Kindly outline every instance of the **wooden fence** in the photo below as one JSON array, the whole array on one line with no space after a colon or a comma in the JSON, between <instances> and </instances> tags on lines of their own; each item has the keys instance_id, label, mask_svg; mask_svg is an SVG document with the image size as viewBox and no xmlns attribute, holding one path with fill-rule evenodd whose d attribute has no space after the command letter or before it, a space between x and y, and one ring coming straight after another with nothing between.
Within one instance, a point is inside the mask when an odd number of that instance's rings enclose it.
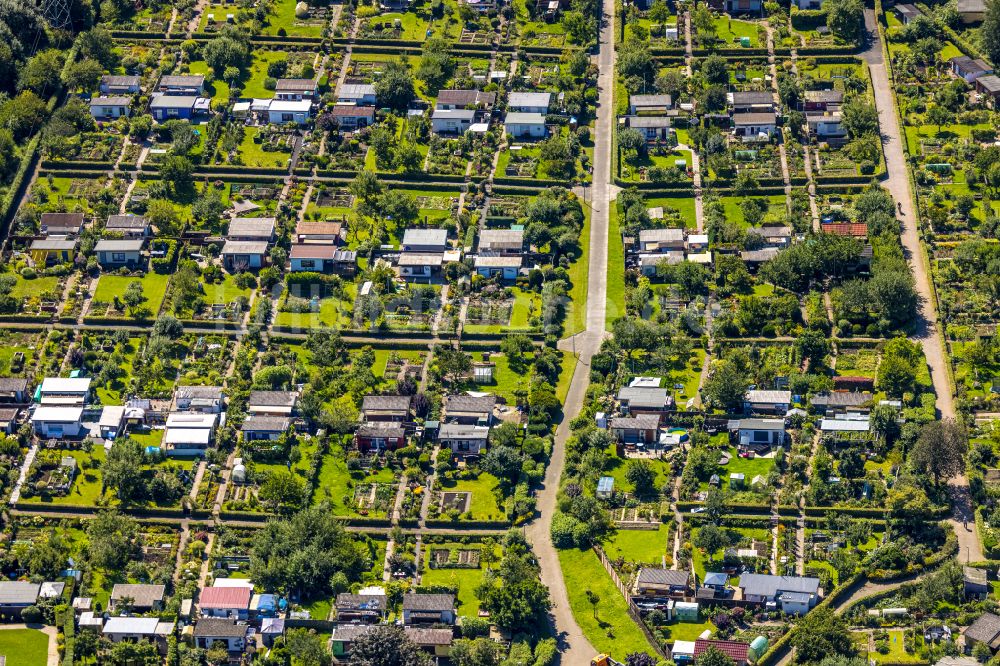
<instances>
[{"instance_id":1,"label":"wooden fence","mask_svg":"<svg viewBox=\"0 0 1000 666\"><path fill-rule=\"evenodd\" d=\"M670 660L670 656L661 646L661 642L655 636L643 620L640 614L639 609L632 600L628 587L620 578L601 547L595 544L593 548L601 563L624 598L627 606L627 612L643 632L649 642L663 659Z\"/></svg>"}]
</instances>

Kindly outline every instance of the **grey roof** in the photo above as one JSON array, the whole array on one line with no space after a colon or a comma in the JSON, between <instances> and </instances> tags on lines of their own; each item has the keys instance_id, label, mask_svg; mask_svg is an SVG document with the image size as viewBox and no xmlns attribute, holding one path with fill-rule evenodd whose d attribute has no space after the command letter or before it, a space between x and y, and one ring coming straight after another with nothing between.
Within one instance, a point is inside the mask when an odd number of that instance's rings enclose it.
<instances>
[{"instance_id":1,"label":"grey roof","mask_svg":"<svg viewBox=\"0 0 1000 666\"><path fill-rule=\"evenodd\" d=\"M976 79L976 85L981 87L989 93L996 93L1000 92L1000 77L993 74L987 74Z\"/></svg>"},{"instance_id":2,"label":"grey roof","mask_svg":"<svg viewBox=\"0 0 1000 666\"><path fill-rule=\"evenodd\" d=\"M679 587L688 585L691 578L691 572L684 570L676 570L659 568L644 567L640 569L638 576L638 583L641 585L649 585L670 586Z\"/></svg>"},{"instance_id":3,"label":"grey roof","mask_svg":"<svg viewBox=\"0 0 1000 666\"><path fill-rule=\"evenodd\" d=\"M777 430L784 431L785 428L783 419L743 419L739 421L739 429L758 430Z\"/></svg>"},{"instance_id":4,"label":"grey roof","mask_svg":"<svg viewBox=\"0 0 1000 666\"><path fill-rule=\"evenodd\" d=\"M333 631L331 639L335 642L345 642L349 643L374 630L376 625L356 624L342 624L336 626Z\"/></svg>"},{"instance_id":5,"label":"grey roof","mask_svg":"<svg viewBox=\"0 0 1000 666\"><path fill-rule=\"evenodd\" d=\"M429 228L423 229L411 228L405 230L401 246L411 246L415 245L422 246L445 246L447 243L447 230L436 228Z\"/></svg>"},{"instance_id":6,"label":"grey roof","mask_svg":"<svg viewBox=\"0 0 1000 666\"><path fill-rule=\"evenodd\" d=\"M489 433L489 427L467 424L445 423L440 426L438 434L438 439L463 439L474 440L485 439Z\"/></svg>"},{"instance_id":7,"label":"grey roof","mask_svg":"<svg viewBox=\"0 0 1000 666\"><path fill-rule=\"evenodd\" d=\"M471 121L475 119L476 111L471 109L463 109L435 109L432 114L432 119L454 119Z\"/></svg>"},{"instance_id":8,"label":"grey roof","mask_svg":"<svg viewBox=\"0 0 1000 666\"><path fill-rule=\"evenodd\" d=\"M989 644L995 640L1000 634L1000 616L986 612L978 618L965 630L964 634L967 638L971 638L976 641Z\"/></svg>"},{"instance_id":9,"label":"grey roof","mask_svg":"<svg viewBox=\"0 0 1000 666\"><path fill-rule=\"evenodd\" d=\"M198 620L194 630L194 636L210 638L216 637L225 638L238 638L243 637L247 634L248 624L241 622L237 622L233 620L224 618L202 618Z\"/></svg>"},{"instance_id":10,"label":"grey roof","mask_svg":"<svg viewBox=\"0 0 1000 666\"><path fill-rule=\"evenodd\" d=\"M545 116L540 113L534 112L507 112L504 122L505 125L522 124L532 124L536 125L545 123Z\"/></svg>"},{"instance_id":11,"label":"grey roof","mask_svg":"<svg viewBox=\"0 0 1000 666\"><path fill-rule=\"evenodd\" d=\"M22 581L0 581L0 606L9 605L30 605L35 603L38 597L40 589L40 584Z\"/></svg>"},{"instance_id":12,"label":"grey roof","mask_svg":"<svg viewBox=\"0 0 1000 666\"><path fill-rule=\"evenodd\" d=\"M495 395L476 396L456 394L444 396L444 410L447 415L453 415L457 413L482 414L491 414L496 405L497 400Z\"/></svg>"},{"instance_id":13,"label":"grey roof","mask_svg":"<svg viewBox=\"0 0 1000 666\"><path fill-rule=\"evenodd\" d=\"M90 104L91 107L100 106L129 106L132 101L132 97L120 96L110 96L106 97L96 97L91 99Z\"/></svg>"},{"instance_id":14,"label":"grey roof","mask_svg":"<svg viewBox=\"0 0 1000 666\"><path fill-rule=\"evenodd\" d=\"M778 253L778 249L773 247L759 250L745 251L740 251L740 258L746 262L756 263L768 261L774 258Z\"/></svg>"},{"instance_id":15,"label":"grey roof","mask_svg":"<svg viewBox=\"0 0 1000 666\"><path fill-rule=\"evenodd\" d=\"M443 253L423 252L402 252L397 260L397 266L442 266L444 259Z\"/></svg>"},{"instance_id":16,"label":"grey roof","mask_svg":"<svg viewBox=\"0 0 1000 666\"><path fill-rule=\"evenodd\" d=\"M727 574L720 572L706 572L703 583L704 585L723 586L728 585L728 578Z\"/></svg>"},{"instance_id":17,"label":"grey roof","mask_svg":"<svg viewBox=\"0 0 1000 666\"><path fill-rule=\"evenodd\" d=\"M758 125L775 124L776 120L776 115L772 112L763 112L759 113L738 113L733 115L733 121L735 125Z\"/></svg>"},{"instance_id":18,"label":"grey roof","mask_svg":"<svg viewBox=\"0 0 1000 666\"><path fill-rule=\"evenodd\" d=\"M205 77L202 75L165 75L161 77L159 87L200 87L204 84Z\"/></svg>"},{"instance_id":19,"label":"grey roof","mask_svg":"<svg viewBox=\"0 0 1000 666\"><path fill-rule=\"evenodd\" d=\"M666 94L638 94L630 96L629 101L630 106L638 107L647 106L664 106L669 107L672 102L671 96Z\"/></svg>"},{"instance_id":20,"label":"grey roof","mask_svg":"<svg viewBox=\"0 0 1000 666\"><path fill-rule=\"evenodd\" d=\"M984 13L986 10L986 0L957 0L956 4L956 8L960 14L965 13Z\"/></svg>"},{"instance_id":21,"label":"grey roof","mask_svg":"<svg viewBox=\"0 0 1000 666\"><path fill-rule=\"evenodd\" d=\"M317 82L311 79L293 78L284 78L276 80L275 91L282 92L312 91L317 88Z\"/></svg>"},{"instance_id":22,"label":"grey roof","mask_svg":"<svg viewBox=\"0 0 1000 666\"><path fill-rule=\"evenodd\" d=\"M613 429L636 429L643 430L658 429L659 425L659 417L654 414L641 414L630 417L613 417L610 421L610 427Z\"/></svg>"},{"instance_id":23,"label":"grey roof","mask_svg":"<svg viewBox=\"0 0 1000 666\"><path fill-rule=\"evenodd\" d=\"M473 106L491 106L495 103L496 97L496 93L473 90L456 89L454 90L440 90L436 101L438 105L452 105L460 107Z\"/></svg>"},{"instance_id":24,"label":"grey roof","mask_svg":"<svg viewBox=\"0 0 1000 666\"><path fill-rule=\"evenodd\" d=\"M242 254L258 254L262 255L267 253L268 245L268 241L239 241L227 240L224 245L222 251L223 255L229 254L233 255Z\"/></svg>"},{"instance_id":25,"label":"grey roof","mask_svg":"<svg viewBox=\"0 0 1000 666\"><path fill-rule=\"evenodd\" d=\"M362 412L366 413L371 412L386 412L406 414L409 410L412 400L412 396L400 395L367 395L363 397Z\"/></svg>"},{"instance_id":26,"label":"grey roof","mask_svg":"<svg viewBox=\"0 0 1000 666\"><path fill-rule=\"evenodd\" d=\"M733 105L759 105L774 104L774 97L772 92L768 91L738 91L731 93Z\"/></svg>"},{"instance_id":27,"label":"grey roof","mask_svg":"<svg viewBox=\"0 0 1000 666\"><path fill-rule=\"evenodd\" d=\"M133 599L134 606L138 608L150 608L157 602L161 602L165 596L165 585L141 584L116 584L113 588L110 599L114 601L119 601L127 597Z\"/></svg>"},{"instance_id":28,"label":"grey roof","mask_svg":"<svg viewBox=\"0 0 1000 666\"><path fill-rule=\"evenodd\" d=\"M116 75L103 75L100 82L104 85L113 86L138 86L140 83L140 76Z\"/></svg>"},{"instance_id":29,"label":"grey roof","mask_svg":"<svg viewBox=\"0 0 1000 666\"><path fill-rule=\"evenodd\" d=\"M40 215L40 225L47 227L69 227L78 228L83 225L85 218L84 213L74 212L47 212Z\"/></svg>"},{"instance_id":30,"label":"grey roof","mask_svg":"<svg viewBox=\"0 0 1000 666\"><path fill-rule=\"evenodd\" d=\"M963 569L964 582L984 586L988 585L987 570L966 566Z\"/></svg>"},{"instance_id":31,"label":"grey roof","mask_svg":"<svg viewBox=\"0 0 1000 666\"><path fill-rule=\"evenodd\" d=\"M524 230L502 229L496 229L494 230L485 230L480 234L479 243L480 250L496 247L514 247L519 248L523 247L524 237Z\"/></svg>"},{"instance_id":32,"label":"grey roof","mask_svg":"<svg viewBox=\"0 0 1000 666\"><path fill-rule=\"evenodd\" d=\"M776 597L780 593L802 593L810 595L818 594L819 584L819 579L814 577L784 576L777 576L762 574L742 574L739 580L739 587L743 589L745 595L760 596L770 598Z\"/></svg>"},{"instance_id":33,"label":"grey roof","mask_svg":"<svg viewBox=\"0 0 1000 666\"><path fill-rule=\"evenodd\" d=\"M811 598L811 594L798 592L784 592L779 597L781 601L789 603L808 603Z\"/></svg>"},{"instance_id":34,"label":"grey roof","mask_svg":"<svg viewBox=\"0 0 1000 666\"><path fill-rule=\"evenodd\" d=\"M913 17L920 15L921 12L912 4L897 4L895 8L897 12L906 16Z\"/></svg>"},{"instance_id":35,"label":"grey roof","mask_svg":"<svg viewBox=\"0 0 1000 666\"><path fill-rule=\"evenodd\" d=\"M667 128L671 127L671 119L666 116L627 116L627 123L629 127L636 128L643 128L654 129Z\"/></svg>"},{"instance_id":36,"label":"grey roof","mask_svg":"<svg viewBox=\"0 0 1000 666\"><path fill-rule=\"evenodd\" d=\"M618 392L617 399L621 402L628 402L630 407L644 407L660 409L671 404L671 399L665 388L651 387L623 387Z\"/></svg>"},{"instance_id":37,"label":"grey roof","mask_svg":"<svg viewBox=\"0 0 1000 666\"><path fill-rule=\"evenodd\" d=\"M106 223L106 229L143 229L148 226L148 222L144 216L134 215L110 215Z\"/></svg>"},{"instance_id":38,"label":"grey roof","mask_svg":"<svg viewBox=\"0 0 1000 666\"><path fill-rule=\"evenodd\" d=\"M818 406L837 407L841 407L856 406L864 404L873 400L872 393L852 391L835 391L829 393L814 395L811 399L811 404Z\"/></svg>"},{"instance_id":39,"label":"grey roof","mask_svg":"<svg viewBox=\"0 0 1000 666\"><path fill-rule=\"evenodd\" d=\"M662 228L658 229L648 229L640 230L639 237L641 244L656 242L683 242L684 238L684 230L676 228Z\"/></svg>"},{"instance_id":40,"label":"grey roof","mask_svg":"<svg viewBox=\"0 0 1000 666\"><path fill-rule=\"evenodd\" d=\"M386 609L386 595L373 595L361 594L341 593L336 596L336 606L337 610L358 610L381 611Z\"/></svg>"},{"instance_id":41,"label":"grey roof","mask_svg":"<svg viewBox=\"0 0 1000 666\"><path fill-rule=\"evenodd\" d=\"M811 90L805 91L804 96L805 100L813 102L832 103L838 103L842 101L844 96L842 91L830 89L832 90Z\"/></svg>"},{"instance_id":42,"label":"grey roof","mask_svg":"<svg viewBox=\"0 0 1000 666\"><path fill-rule=\"evenodd\" d=\"M150 636L156 634L158 625L160 624L158 618L142 617L109 617L102 630L104 634L128 634Z\"/></svg>"},{"instance_id":43,"label":"grey roof","mask_svg":"<svg viewBox=\"0 0 1000 666\"><path fill-rule=\"evenodd\" d=\"M342 85L338 94L338 98L361 98L367 96L371 96L375 95L374 85L370 84L345 84Z\"/></svg>"},{"instance_id":44,"label":"grey roof","mask_svg":"<svg viewBox=\"0 0 1000 666\"><path fill-rule=\"evenodd\" d=\"M359 437L376 438L382 437L387 438L400 438L405 437L405 430L402 426L384 423L376 423L372 424L361 424L356 432Z\"/></svg>"},{"instance_id":45,"label":"grey roof","mask_svg":"<svg viewBox=\"0 0 1000 666\"><path fill-rule=\"evenodd\" d=\"M298 398L298 394L294 391L250 391L250 396L247 400L247 404L251 406L258 405L268 407L291 407L295 406L295 402Z\"/></svg>"},{"instance_id":46,"label":"grey roof","mask_svg":"<svg viewBox=\"0 0 1000 666\"><path fill-rule=\"evenodd\" d=\"M47 239L41 239L33 240L30 246L30 250L71 250L76 248L77 240L73 239L45 238Z\"/></svg>"},{"instance_id":47,"label":"grey roof","mask_svg":"<svg viewBox=\"0 0 1000 666\"><path fill-rule=\"evenodd\" d=\"M756 403L789 404L791 401L791 392L786 390L749 390L745 398L747 402Z\"/></svg>"},{"instance_id":48,"label":"grey roof","mask_svg":"<svg viewBox=\"0 0 1000 666\"><path fill-rule=\"evenodd\" d=\"M508 97L508 108L523 107L548 107L551 100L551 93L547 92L511 92Z\"/></svg>"},{"instance_id":49,"label":"grey roof","mask_svg":"<svg viewBox=\"0 0 1000 666\"><path fill-rule=\"evenodd\" d=\"M449 645L453 642L454 634L452 630L448 628L420 627L405 627L404 632L408 638L419 646L430 646Z\"/></svg>"},{"instance_id":50,"label":"grey roof","mask_svg":"<svg viewBox=\"0 0 1000 666\"><path fill-rule=\"evenodd\" d=\"M164 109L175 108L186 108L190 109L194 107L199 97L195 95L159 95L152 98L150 105L150 109L166 108Z\"/></svg>"},{"instance_id":51,"label":"grey roof","mask_svg":"<svg viewBox=\"0 0 1000 666\"><path fill-rule=\"evenodd\" d=\"M0 377L0 392L6 392L25 391L28 386L28 379L15 377Z\"/></svg>"},{"instance_id":52,"label":"grey roof","mask_svg":"<svg viewBox=\"0 0 1000 666\"><path fill-rule=\"evenodd\" d=\"M257 432L261 431L266 432L283 432L289 429L291 422L287 417L251 414L245 419L241 427L241 432Z\"/></svg>"},{"instance_id":53,"label":"grey roof","mask_svg":"<svg viewBox=\"0 0 1000 666\"><path fill-rule=\"evenodd\" d=\"M230 223L227 235L231 238L256 238L269 239L274 233L276 218L270 217L250 218L238 217L233 219Z\"/></svg>"},{"instance_id":54,"label":"grey roof","mask_svg":"<svg viewBox=\"0 0 1000 666\"><path fill-rule=\"evenodd\" d=\"M177 398L188 399L220 399L224 396L224 391L223 387L217 386L181 386L176 388L175 394Z\"/></svg>"},{"instance_id":55,"label":"grey roof","mask_svg":"<svg viewBox=\"0 0 1000 666\"><path fill-rule=\"evenodd\" d=\"M522 256L498 256L480 255L475 258L474 268L518 268L521 266Z\"/></svg>"},{"instance_id":56,"label":"grey roof","mask_svg":"<svg viewBox=\"0 0 1000 666\"><path fill-rule=\"evenodd\" d=\"M447 611L454 610L455 606L455 596L451 594L423 594L418 593L403 595L403 610L430 611Z\"/></svg>"},{"instance_id":57,"label":"grey roof","mask_svg":"<svg viewBox=\"0 0 1000 666\"><path fill-rule=\"evenodd\" d=\"M101 239L96 244L94 248L95 252L140 252L144 244L143 239Z\"/></svg>"}]
</instances>

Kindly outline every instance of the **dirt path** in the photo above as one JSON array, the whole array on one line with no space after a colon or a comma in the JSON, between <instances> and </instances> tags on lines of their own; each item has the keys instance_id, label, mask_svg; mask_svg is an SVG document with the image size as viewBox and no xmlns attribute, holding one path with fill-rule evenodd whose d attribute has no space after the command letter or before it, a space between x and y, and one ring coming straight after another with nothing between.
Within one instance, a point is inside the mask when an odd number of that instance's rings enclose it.
<instances>
[{"instance_id":1,"label":"dirt path","mask_svg":"<svg viewBox=\"0 0 1000 666\"><path fill-rule=\"evenodd\" d=\"M925 254L920 240L913 194L911 190L902 135L886 64L883 55L880 36L874 10L866 8L865 17L870 36L868 49L862 54L870 69L881 130L887 174L883 184L899 204L903 229L901 239L907 258L913 272L920 301L915 331L911 337L922 345L937 398L937 408L941 418L955 418L955 411L948 369L948 361L935 307L934 297ZM964 476L951 480L950 487L953 500L953 514L949 520L958 538L960 560L965 554L965 561L980 561L983 557L981 545L976 529L967 480Z\"/></svg>"},{"instance_id":2,"label":"dirt path","mask_svg":"<svg viewBox=\"0 0 1000 666\"><path fill-rule=\"evenodd\" d=\"M548 587L553 605L552 616L561 652L561 663L573 666L589 663L595 652L573 616L557 553L551 541L550 524L556 505L556 496L566 457L565 445L570 435L569 422L581 411L589 381L591 356L598 351L605 334L606 287L609 209L612 204L610 139L613 129L614 25L614 8L612 3L604 2L598 61L600 72L598 80L599 103L596 123L590 242L586 328L571 341L567 339L560 341L560 349L576 349L579 357L564 406L564 417L557 430L553 452L545 476L544 485L537 498L538 517L527 527L526 532L539 561L542 581Z\"/></svg>"}]
</instances>

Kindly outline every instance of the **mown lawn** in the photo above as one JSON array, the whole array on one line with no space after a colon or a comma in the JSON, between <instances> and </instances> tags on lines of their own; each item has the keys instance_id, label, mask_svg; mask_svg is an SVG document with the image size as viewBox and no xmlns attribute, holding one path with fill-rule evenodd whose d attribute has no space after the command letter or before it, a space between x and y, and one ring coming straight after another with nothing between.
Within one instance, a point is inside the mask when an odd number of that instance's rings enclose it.
<instances>
[{"instance_id":1,"label":"mown lawn","mask_svg":"<svg viewBox=\"0 0 1000 666\"><path fill-rule=\"evenodd\" d=\"M610 329L614 321L625 314L624 275L624 247L621 241L618 204L610 206L609 213L608 258L606 286L607 290L605 321L606 328Z\"/></svg>"},{"instance_id":2,"label":"mown lawn","mask_svg":"<svg viewBox=\"0 0 1000 666\"><path fill-rule=\"evenodd\" d=\"M502 521L506 519L504 508L498 504L494 490L500 484L494 476L482 471L477 479L456 480L439 478L438 483L435 489L444 492L471 492L471 500L468 507L472 520L481 521Z\"/></svg>"},{"instance_id":3,"label":"mown lawn","mask_svg":"<svg viewBox=\"0 0 1000 666\"><path fill-rule=\"evenodd\" d=\"M253 167L268 168L279 168L287 165L291 157L291 153L283 151L264 151L262 143L253 142L260 132L260 128L254 127L247 127L242 141L239 148L239 154L244 165Z\"/></svg>"},{"instance_id":4,"label":"mown lawn","mask_svg":"<svg viewBox=\"0 0 1000 666\"><path fill-rule=\"evenodd\" d=\"M6 658L5 666L45 666L47 662L49 637L45 634L35 629L6 629L0 631L0 655Z\"/></svg>"},{"instance_id":5,"label":"mown lawn","mask_svg":"<svg viewBox=\"0 0 1000 666\"><path fill-rule=\"evenodd\" d=\"M100 302L114 305L115 297L122 298L129 284L138 280L142 286L145 299L143 306L149 310L151 318L155 318L163 301L167 288L170 276L151 272L139 277L112 275L102 275L99 280L95 291L91 308L91 314L98 316L104 316L104 311L94 312L93 303Z\"/></svg>"},{"instance_id":6,"label":"mown lawn","mask_svg":"<svg viewBox=\"0 0 1000 666\"><path fill-rule=\"evenodd\" d=\"M591 221L591 208L585 201L583 205L584 219L584 226L580 235L580 255L577 260L572 263L568 271L572 285L569 291L570 302L567 307L563 330L563 337L569 337L586 329L589 264Z\"/></svg>"},{"instance_id":7,"label":"mown lawn","mask_svg":"<svg viewBox=\"0 0 1000 666\"><path fill-rule=\"evenodd\" d=\"M394 477L391 469L383 468L371 475L353 474L347 469L345 454L340 447L331 447L330 452L323 457L313 497L313 503L317 504L324 501L328 501L334 514L340 516L356 514L351 504L356 486L363 483L394 483ZM384 512L371 511L371 515L384 515Z\"/></svg>"},{"instance_id":8,"label":"mown lawn","mask_svg":"<svg viewBox=\"0 0 1000 666\"><path fill-rule=\"evenodd\" d=\"M559 551L560 562L574 616L585 635L597 652L616 655L623 655L635 652L646 652L652 655L655 651L641 631L628 614L626 602L592 550L567 549ZM588 598L588 591L601 599L595 610Z\"/></svg>"},{"instance_id":9,"label":"mown lawn","mask_svg":"<svg viewBox=\"0 0 1000 666\"><path fill-rule=\"evenodd\" d=\"M241 296L243 296L249 299L253 289L243 289L237 286L234 276L226 273L222 282L209 284L203 282L204 298L206 303L213 304L227 304L231 303Z\"/></svg>"},{"instance_id":10,"label":"mown lawn","mask_svg":"<svg viewBox=\"0 0 1000 666\"><path fill-rule=\"evenodd\" d=\"M633 530L619 529L611 536L607 538L603 545L604 550L608 557L612 559L623 558L627 561L662 566L663 556L671 556L673 548L673 543L667 543L668 531L668 526L662 523L657 530Z\"/></svg>"}]
</instances>

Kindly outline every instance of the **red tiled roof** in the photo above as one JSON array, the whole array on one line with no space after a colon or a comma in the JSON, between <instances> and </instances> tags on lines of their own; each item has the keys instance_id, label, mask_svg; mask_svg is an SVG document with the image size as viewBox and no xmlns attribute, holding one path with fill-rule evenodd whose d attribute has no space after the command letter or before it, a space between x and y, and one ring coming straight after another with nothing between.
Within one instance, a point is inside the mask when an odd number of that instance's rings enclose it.
<instances>
[{"instance_id":1,"label":"red tiled roof","mask_svg":"<svg viewBox=\"0 0 1000 666\"><path fill-rule=\"evenodd\" d=\"M702 654L710 647L714 647L725 654L738 663L745 663L747 659L749 644L734 641L714 640L707 640L697 639L695 643L694 655L696 660Z\"/></svg>"},{"instance_id":2,"label":"red tiled roof","mask_svg":"<svg viewBox=\"0 0 1000 666\"><path fill-rule=\"evenodd\" d=\"M867 225L864 223L824 223L821 230L827 233L845 236L860 237L867 237Z\"/></svg>"},{"instance_id":3,"label":"red tiled roof","mask_svg":"<svg viewBox=\"0 0 1000 666\"><path fill-rule=\"evenodd\" d=\"M238 586L234 587L208 587L202 588L199 598L199 607L203 609L229 609L233 608L244 609L249 607L252 591L249 586Z\"/></svg>"}]
</instances>

